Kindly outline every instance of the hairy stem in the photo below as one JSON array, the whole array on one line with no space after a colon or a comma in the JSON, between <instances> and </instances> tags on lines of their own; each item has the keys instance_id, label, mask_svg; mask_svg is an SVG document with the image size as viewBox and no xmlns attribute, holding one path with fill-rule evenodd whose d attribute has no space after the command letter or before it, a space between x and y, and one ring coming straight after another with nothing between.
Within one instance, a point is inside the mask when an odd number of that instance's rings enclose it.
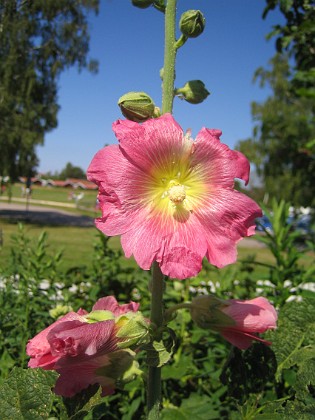
<instances>
[{"instance_id":1,"label":"hairy stem","mask_svg":"<svg viewBox=\"0 0 315 420\"><path fill-rule=\"evenodd\" d=\"M175 70L176 48L175 30L176 14L176 6L177 0L168 0L165 12L165 38L164 61L163 87L162 100L162 114L167 113L172 113L173 106L174 90Z\"/></svg>"}]
</instances>

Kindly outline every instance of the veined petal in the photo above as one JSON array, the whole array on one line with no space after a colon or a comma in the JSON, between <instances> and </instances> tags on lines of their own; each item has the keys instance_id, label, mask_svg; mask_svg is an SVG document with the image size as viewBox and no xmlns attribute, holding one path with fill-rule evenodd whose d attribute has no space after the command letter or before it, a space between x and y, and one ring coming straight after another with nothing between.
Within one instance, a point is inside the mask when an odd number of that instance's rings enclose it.
<instances>
[{"instance_id":1,"label":"veined petal","mask_svg":"<svg viewBox=\"0 0 315 420\"><path fill-rule=\"evenodd\" d=\"M210 183L215 185L228 187L229 186L233 187L235 178L243 179L247 185L248 184L250 167L249 163L245 156L240 152L231 150L228 146L220 142L221 131L203 128L198 134L196 138L196 146L193 159L194 164L199 165L203 165L205 170L207 171L207 178Z\"/></svg>"},{"instance_id":2,"label":"veined petal","mask_svg":"<svg viewBox=\"0 0 315 420\"><path fill-rule=\"evenodd\" d=\"M268 301L268 300L262 297L258 297L247 301L235 300L228 301L229 305L222 310L224 313L233 318L236 323L238 330L243 331L257 333L262 333L270 329L276 329L277 313L273 306Z\"/></svg>"},{"instance_id":3,"label":"veined petal","mask_svg":"<svg viewBox=\"0 0 315 420\"><path fill-rule=\"evenodd\" d=\"M48 327L42 331L29 341L26 347L26 353L33 358L29 362L29 367L42 367L45 369L52 369L54 364L56 360L56 357L51 355L50 350L50 345L47 338L51 330L57 327L61 324L68 321L73 322L85 323L86 321L84 317L79 314L74 312L71 312L56 321Z\"/></svg>"},{"instance_id":4,"label":"veined petal","mask_svg":"<svg viewBox=\"0 0 315 420\"><path fill-rule=\"evenodd\" d=\"M68 363L69 360L62 360L61 366L56 369L60 375L57 380L54 392L58 395L65 397L72 397L76 394L85 389L90 385L99 384L107 388L108 391L106 395L113 393L115 388L115 380L111 378L101 377L95 374L98 368L106 366L110 364L109 355L106 354L99 357L91 357L79 362L78 360L71 361L72 363ZM77 365L73 364L77 362Z\"/></svg>"},{"instance_id":5,"label":"veined petal","mask_svg":"<svg viewBox=\"0 0 315 420\"><path fill-rule=\"evenodd\" d=\"M236 261L236 243L244 237L252 234L255 227L255 219L261 215L261 211L255 202L243 194L233 190L220 188L215 190L212 194L195 213L200 222L204 227L204 232L208 245L207 257L212 264L221 267Z\"/></svg>"},{"instance_id":6,"label":"veined petal","mask_svg":"<svg viewBox=\"0 0 315 420\"><path fill-rule=\"evenodd\" d=\"M242 350L245 350L250 347L253 341L258 341L263 343L266 345L271 345L271 342L270 342L259 337L253 334L242 332L239 331L226 329L221 331L220 332L222 336L223 337L229 342L233 345Z\"/></svg>"},{"instance_id":7,"label":"veined petal","mask_svg":"<svg viewBox=\"0 0 315 420\"><path fill-rule=\"evenodd\" d=\"M105 353L109 353L115 349L117 341L112 338L113 329L115 324L114 320L107 320L102 322L90 323L78 323L78 321L67 321L51 329L47 337L53 355L67 356L90 355Z\"/></svg>"},{"instance_id":8,"label":"veined petal","mask_svg":"<svg viewBox=\"0 0 315 420\"><path fill-rule=\"evenodd\" d=\"M136 312L139 308L140 304L139 303L131 302L127 304L119 305L117 301L114 296L106 296L108 297L100 298L92 308L93 311L100 310L105 310L110 311L116 316L118 316L124 313L129 312Z\"/></svg>"}]
</instances>

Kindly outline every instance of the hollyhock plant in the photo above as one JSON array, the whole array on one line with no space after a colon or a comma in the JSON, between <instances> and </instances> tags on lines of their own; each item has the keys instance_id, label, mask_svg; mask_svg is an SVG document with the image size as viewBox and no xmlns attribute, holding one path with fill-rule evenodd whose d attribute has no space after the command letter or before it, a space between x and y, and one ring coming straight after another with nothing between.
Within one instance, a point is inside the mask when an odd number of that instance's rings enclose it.
<instances>
[{"instance_id":1,"label":"hollyhock plant","mask_svg":"<svg viewBox=\"0 0 315 420\"><path fill-rule=\"evenodd\" d=\"M91 385L96 383L102 386L103 396L114 392L116 380L122 378L124 379L136 369L134 358L135 354L130 348L144 342L148 334L148 323L138 311L139 305L133 302L123 305L119 305L114 297L110 296L98 300L90 313L81 309L77 312L71 312L59 319L28 342L26 352L31 357L28 366L32 368L40 367L46 370L55 370L60 374L55 387L55 393L66 397L70 397Z\"/></svg>"},{"instance_id":2,"label":"hollyhock plant","mask_svg":"<svg viewBox=\"0 0 315 420\"><path fill-rule=\"evenodd\" d=\"M96 227L108 236L121 235L121 243L127 257L133 255L141 268L148 271L153 261L157 261L163 273L173 278L183 279L197 274L201 270L203 257L207 258L213 266L222 267L236 261L236 243L244 237L252 235L255 229L255 219L261 215L261 211L257 204L245 195L233 189L235 178L243 179L247 184L249 176L249 164L244 155L237 151L233 151L220 142L221 131L203 128L193 141L189 133L185 134L181 128L170 114L165 114L158 118L148 120L142 124L126 120L118 120L112 125L120 145L111 145L104 148L95 155L87 171L88 179L96 183L99 188L98 197L103 216L96 220Z\"/></svg>"},{"instance_id":3,"label":"hollyhock plant","mask_svg":"<svg viewBox=\"0 0 315 420\"><path fill-rule=\"evenodd\" d=\"M260 297L249 300L243 300L232 299L225 301L212 296L199 296L192 300L191 309L191 315L193 320L202 328L209 328L217 331L229 342L240 349L247 349L252 343L252 341L259 341L270 346L270 342L260 338L256 334L265 332L268 330L276 328L277 316L277 312L267 299Z\"/></svg>"}]
</instances>

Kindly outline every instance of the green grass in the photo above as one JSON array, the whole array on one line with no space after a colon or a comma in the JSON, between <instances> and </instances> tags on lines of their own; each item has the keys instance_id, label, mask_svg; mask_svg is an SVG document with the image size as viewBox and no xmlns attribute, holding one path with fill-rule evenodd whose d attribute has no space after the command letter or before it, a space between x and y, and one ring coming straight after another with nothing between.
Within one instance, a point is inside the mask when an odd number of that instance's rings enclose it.
<instances>
[{"instance_id":1,"label":"green grass","mask_svg":"<svg viewBox=\"0 0 315 420\"><path fill-rule=\"evenodd\" d=\"M35 241L42 232L46 231L48 235L49 253L54 253L63 249L63 257L61 266L64 270L72 267L86 265L90 265L91 261L91 257L94 251L94 245L98 240L99 231L94 227L39 226L34 224L26 224L25 227L28 237ZM9 256L12 243L11 236L17 234L18 230L18 225L7 220L0 219L0 228L2 231L3 245L0 249L0 267ZM268 248L257 248L249 246L251 240L247 240L248 248L241 246L238 247L238 261L249 259L252 255L256 255L256 261L263 263L270 264L274 263L274 258ZM268 270L264 267L259 265L255 267L254 276L258 279L267 274ZM307 266L311 265L314 260L314 255L307 254L301 259L301 263ZM120 237L113 237L110 241L111 246L115 249L120 249ZM121 262L125 266L136 265L133 259L127 259L123 257Z\"/></svg>"},{"instance_id":2,"label":"green grass","mask_svg":"<svg viewBox=\"0 0 315 420\"><path fill-rule=\"evenodd\" d=\"M58 251L63 250L62 268L67 269L74 266L83 265L88 265L90 262L90 257L93 252L93 245L97 239L98 231L93 227L88 228L78 227L39 226L28 224L24 226L28 237L35 241L37 239L41 232L46 231L48 235L49 253L53 254ZM0 220L0 228L2 231L3 241L3 245L0 251L0 266L9 257L11 246L12 248L12 235L16 235L18 231L18 225Z\"/></svg>"},{"instance_id":3,"label":"green grass","mask_svg":"<svg viewBox=\"0 0 315 420\"><path fill-rule=\"evenodd\" d=\"M71 226L67 227L61 226L41 226L30 224L24 225L28 236L34 240L39 236L41 232L46 231L48 235L49 252L54 253L62 249L64 251L62 265L64 269L76 266L91 264L91 256L93 252L93 245L98 239L99 234L97 229L93 227L75 227ZM9 256L12 243L11 236L17 234L18 230L18 225L7 220L0 219L0 227L3 237L3 246L0 252L0 264L4 262ZM245 248L239 247L239 259L246 259L248 255L257 254L257 260L263 262L273 262L273 258L269 250L265 248ZM111 246L116 249L120 249L120 241L119 237L113 237L110 241ZM123 258L122 263L128 265L135 265L133 259L129 259Z\"/></svg>"}]
</instances>

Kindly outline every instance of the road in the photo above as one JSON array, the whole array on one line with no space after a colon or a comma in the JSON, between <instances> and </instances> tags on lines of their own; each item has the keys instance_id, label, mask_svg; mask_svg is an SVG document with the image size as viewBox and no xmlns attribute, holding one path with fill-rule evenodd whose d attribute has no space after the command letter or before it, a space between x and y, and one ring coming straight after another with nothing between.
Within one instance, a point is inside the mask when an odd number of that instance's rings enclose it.
<instances>
[{"instance_id":1,"label":"road","mask_svg":"<svg viewBox=\"0 0 315 420\"><path fill-rule=\"evenodd\" d=\"M30 205L4 202L0 202L0 218L8 218L23 222L24 221L31 223L54 226L70 226L89 227L94 225L94 219L88 216L80 215L63 210L58 208L38 206L39 205L29 204Z\"/></svg>"},{"instance_id":2,"label":"road","mask_svg":"<svg viewBox=\"0 0 315 420\"><path fill-rule=\"evenodd\" d=\"M38 206L30 203L27 210L25 205L0 201L0 218L8 218L23 222L24 221L31 223L54 226L68 226L89 227L94 226L94 218L87 216L79 215L57 208ZM238 243L238 247L251 248L262 248L266 246L253 238L245 238Z\"/></svg>"}]
</instances>

